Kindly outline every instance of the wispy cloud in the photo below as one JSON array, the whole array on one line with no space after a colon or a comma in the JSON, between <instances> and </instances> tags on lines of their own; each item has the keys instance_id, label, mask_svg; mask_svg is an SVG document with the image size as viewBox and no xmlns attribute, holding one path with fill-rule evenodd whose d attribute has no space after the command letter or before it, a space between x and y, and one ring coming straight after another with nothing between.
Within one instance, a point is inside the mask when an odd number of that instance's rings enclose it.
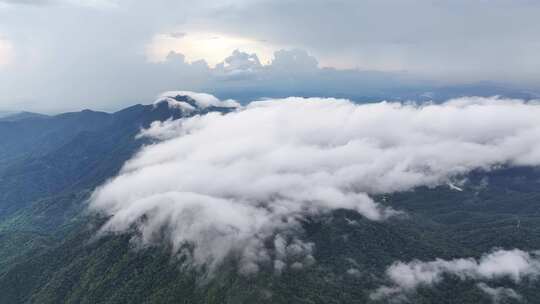
<instances>
[{"instance_id":1,"label":"wispy cloud","mask_svg":"<svg viewBox=\"0 0 540 304\"><path fill-rule=\"evenodd\" d=\"M432 286L442 281L444 275L451 275L459 278L485 281L507 277L517 283L526 278L537 278L540 274L540 258L537 252L530 253L516 249L512 250L497 250L483 256L478 260L471 258L463 258L451 260L438 259L428 262L416 260L407 263L397 262L390 266L386 272L392 286L381 287L371 295L371 299L382 299L386 298L403 299L419 287ZM482 282L477 285L479 289L491 296L496 303L502 298L507 297L519 299L520 297L514 290L501 287L493 288Z\"/></svg>"},{"instance_id":2,"label":"wispy cloud","mask_svg":"<svg viewBox=\"0 0 540 304\"><path fill-rule=\"evenodd\" d=\"M492 298L493 303L499 303L505 299L510 299L521 300L522 298L517 292L510 288L500 287L491 287L485 283L479 283L478 282L477 287Z\"/></svg>"}]
</instances>

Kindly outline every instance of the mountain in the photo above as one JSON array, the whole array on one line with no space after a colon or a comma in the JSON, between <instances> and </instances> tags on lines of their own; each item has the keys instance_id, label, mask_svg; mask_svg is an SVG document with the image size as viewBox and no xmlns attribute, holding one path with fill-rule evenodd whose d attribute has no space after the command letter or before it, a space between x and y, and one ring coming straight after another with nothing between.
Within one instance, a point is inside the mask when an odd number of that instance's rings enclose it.
<instances>
[{"instance_id":1,"label":"mountain","mask_svg":"<svg viewBox=\"0 0 540 304\"><path fill-rule=\"evenodd\" d=\"M29 119L45 118L49 116L47 115L36 113L23 111L21 112L12 112L0 111L0 121L15 121Z\"/></svg>"},{"instance_id":2,"label":"mountain","mask_svg":"<svg viewBox=\"0 0 540 304\"><path fill-rule=\"evenodd\" d=\"M75 192L95 187L116 173L126 160L130 158L143 142L135 138L142 128L146 128L154 121L162 121L213 111L227 111L227 108L212 107L185 114L181 108L170 107L166 102L153 105L136 105L112 114L87 110L79 112L61 114L56 116L36 119L4 122L0 122L0 185L0 219L26 206L36 199L68 192Z\"/></svg>"},{"instance_id":3,"label":"mountain","mask_svg":"<svg viewBox=\"0 0 540 304\"><path fill-rule=\"evenodd\" d=\"M0 303L353 303L386 303L370 298L370 292L387 283L385 269L396 260L429 260L437 258L478 257L494 248L536 250L540 247L540 169L528 167L501 168L492 172L474 171L467 176L468 182L458 187L440 186L435 188L421 187L412 191L383 195L378 198L394 208L406 211L407 215L392 221L371 221L353 211L339 210L326 214L309 217L302 222L303 239L315 245L314 264L308 267L276 274L272 265L262 265L262 270L252 275L240 274L237 270L238 261L231 257L211 275L185 266L182 259L171 255L171 248L164 246L139 247L132 242L133 232L95 237L106 218L86 212L86 202L93 190L118 172L125 162L144 145L152 142L135 136L153 122L186 117L216 111L227 113L231 108L215 106L202 108L189 97L178 95L171 100L153 105L137 105L112 114L87 110L53 116L0 122ZM474 280L462 280L450 277L439 284L438 288L421 288L407 299L413 303L492 303L493 298L478 288ZM531 280L522 285L503 277L498 285L517 290L521 296L520 303L534 303L540 296L540 281ZM502 297L499 303L519 303L514 297ZM188 112L174 102L186 103L196 110Z\"/></svg>"}]
</instances>

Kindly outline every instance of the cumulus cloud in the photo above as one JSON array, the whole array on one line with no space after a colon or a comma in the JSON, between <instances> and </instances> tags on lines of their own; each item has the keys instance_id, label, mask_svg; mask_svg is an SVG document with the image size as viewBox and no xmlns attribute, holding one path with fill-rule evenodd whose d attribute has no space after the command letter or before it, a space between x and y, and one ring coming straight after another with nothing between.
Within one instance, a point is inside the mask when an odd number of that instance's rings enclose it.
<instances>
[{"instance_id":1,"label":"cumulus cloud","mask_svg":"<svg viewBox=\"0 0 540 304\"><path fill-rule=\"evenodd\" d=\"M224 61L216 66L216 72L217 76L225 80L248 80L253 78L256 74L262 72L263 66L260 61L256 54L251 54L238 50L234 50L231 55L224 59Z\"/></svg>"},{"instance_id":2,"label":"cumulus cloud","mask_svg":"<svg viewBox=\"0 0 540 304\"><path fill-rule=\"evenodd\" d=\"M393 285L381 287L371 295L371 299L380 299L388 297L395 297L402 298L405 293L409 293L422 286L431 286L443 280L444 275L452 275L461 279L484 280L492 280L506 277L517 283L526 278L536 278L540 273L540 258L537 252L530 253L516 249L512 250L497 250L483 256L477 260L473 258L464 258L449 260L438 259L428 262L416 260L408 263L396 262L387 269L386 273ZM510 288L493 288L483 283L479 283L477 287L492 297L494 301L498 301L503 297L519 298L518 294Z\"/></svg>"},{"instance_id":3,"label":"cumulus cloud","mask_svg":"<svg viewBox=\"0 0 540 304\"><path fill-rule=\"evenodd\" d=\"M540 105L530 102L492 98L467 98L450 101L440 105L431 104L423 105L384 102L358 105L347 100L291 97L286 99L257 101L227 114L213 112L184 119L154 124L141 135L157 138L160 142L147 146L125 165L120 174L95 191L91 200L91 207L110 216L102 231L123 232L135 228L143 243L169 242L175 252L189 255L194 264L217 266L229 255L236 255L247 272L254 271L260 263L273 262L277 272L282 271L286 265L296 268L313 262L313 245L301 242L302 219L340 209L353 210L371 220L384 220L398 212L374 201L372 195L413 189L419 186L445 185L474 169L488 170L501 165L540 165ZM487 268L491 265L487 256L478 267L478 274L497 273ZM203 104L217 104L214 99L206 95L190 95ZM465 267L474 267L474 261L466 260L456 263ZM422 272L430 283L439 277ZM407 265L398 264L397 269L408 271ZM523 269L513 276L521 279ZM417 286L413 281L402 286Z\"/></svg>"}]
</instances>

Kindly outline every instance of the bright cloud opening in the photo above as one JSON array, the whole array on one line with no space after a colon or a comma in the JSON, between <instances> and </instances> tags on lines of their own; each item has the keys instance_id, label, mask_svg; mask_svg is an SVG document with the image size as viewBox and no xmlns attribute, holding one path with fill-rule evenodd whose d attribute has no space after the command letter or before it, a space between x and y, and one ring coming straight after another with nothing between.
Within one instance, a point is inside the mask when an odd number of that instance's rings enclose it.
<instances>
[{"instance_id":1,"label":"bright cloud opening","mask_svg":"<svg viewBox=\"0 0 540 304\"><path fill-rule=\"evenodd\" d=\"M202 32L191 32L187 33L181 32L172 32L174 33L160 34L156 35L145 49L149 60L153 62L157 62L165 60L170 51L183 54L188 62L192 62L202 60L206 61L212 67L221 62L237 49L250 53L256 53L262 63L265 64L270 62L276 47L264 41L216 33Z\"/></svg>"},{"instance_id":2,"label":"bright cloud opening","mask_svg":"<svg viewBox=\"0 0 540 304\"><path fill-rule=\"evenodd\" d=\"M14 53L14 49L12 44L7 40L0 38L0 66L2 66L7 65L13 61Z\"/></svg>"}]
</instances>

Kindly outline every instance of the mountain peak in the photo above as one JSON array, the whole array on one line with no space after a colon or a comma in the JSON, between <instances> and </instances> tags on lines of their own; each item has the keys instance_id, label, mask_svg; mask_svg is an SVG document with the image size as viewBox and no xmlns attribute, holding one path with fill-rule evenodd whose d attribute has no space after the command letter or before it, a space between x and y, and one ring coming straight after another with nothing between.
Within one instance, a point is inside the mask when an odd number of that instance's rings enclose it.
<instances>
[{"instance_id":1,"label":"mountain peak","mask_svg":"<svg viewBox=\"0 0 540 304\"><path fill-rule=\"evenodd\" d=\"M155 106L162 103L167 103L170 108L175 108L180 109L184 112L191 112L206 109L211 107L220 108L235 108L240 107L239 103L230 99L223 101L210 94L187 91L169 91L160 95L154 103Z\"/></svg>"}]
</instances>

